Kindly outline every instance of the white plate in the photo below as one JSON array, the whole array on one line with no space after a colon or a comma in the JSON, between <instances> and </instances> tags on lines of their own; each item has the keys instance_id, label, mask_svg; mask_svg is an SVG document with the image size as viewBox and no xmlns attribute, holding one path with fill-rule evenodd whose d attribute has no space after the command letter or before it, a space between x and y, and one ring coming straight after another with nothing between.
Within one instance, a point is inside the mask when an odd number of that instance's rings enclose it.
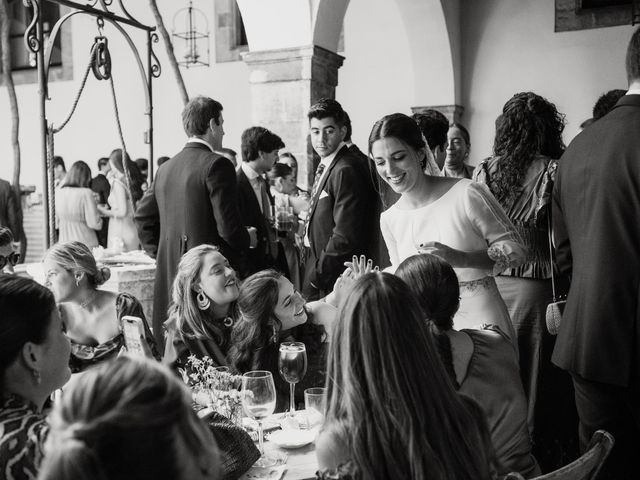
<instances>
[{"instance_id":1,"label":"white plate","mask_svg":"<svg viewBox=\"0 0 640 480\"><path fill-rule=\"evenodd\" d=\"M288 449L294 449L302 447L314 442L317 431L315 430L300 430L289 429L285 430L278 430L268 435L267 434L267 439L277 445L278 447Z\"/></svg>"}]
</instances>

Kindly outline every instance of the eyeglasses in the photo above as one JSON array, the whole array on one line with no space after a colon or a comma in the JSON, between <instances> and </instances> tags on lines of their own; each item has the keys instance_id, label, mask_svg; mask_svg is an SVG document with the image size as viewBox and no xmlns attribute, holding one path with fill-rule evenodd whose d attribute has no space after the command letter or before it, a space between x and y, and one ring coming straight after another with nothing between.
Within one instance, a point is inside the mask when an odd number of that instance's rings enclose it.
<instances>
[{"instance_id":1,"label":"eyeglasses","mask_svg":"<svg viewBox=\"0 0 640 480\"><path fill-rule=\"evenodd\" d=\"M12 266L16 265L20 259L20 254L16 252L13 252L6 256L0 255L0 270L4 268L8 263Z\"/></svg>"}]
</instances>

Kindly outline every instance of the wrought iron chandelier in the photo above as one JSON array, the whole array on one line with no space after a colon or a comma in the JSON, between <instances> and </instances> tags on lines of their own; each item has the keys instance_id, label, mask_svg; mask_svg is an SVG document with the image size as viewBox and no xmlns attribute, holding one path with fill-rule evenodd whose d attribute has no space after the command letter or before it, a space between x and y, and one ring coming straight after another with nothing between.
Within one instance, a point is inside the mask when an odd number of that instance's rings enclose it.
<instances>
[{"instance_id":1,"label":"wrought iron chandelier","mask_svg":"<svg viewBox=\"0 0 640 480\"><path fill-rule=\"evenodd\" d=\"M209 66L209 28L206 16L201 10L194 8L191 0L189 0L188 7L179 10L174 16L172 33L173 45L177 55L178 64L188 68L196 66Z\"/></svg>"}]
</instances>

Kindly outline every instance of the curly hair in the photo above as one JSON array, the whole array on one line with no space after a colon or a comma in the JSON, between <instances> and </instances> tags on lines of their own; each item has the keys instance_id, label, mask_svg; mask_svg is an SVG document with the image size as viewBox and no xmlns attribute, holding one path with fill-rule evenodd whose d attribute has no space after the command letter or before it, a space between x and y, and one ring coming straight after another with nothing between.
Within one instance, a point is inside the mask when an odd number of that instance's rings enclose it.
<instances>
[{"instance_id":1,"label":"curly hair","mask_svg":"<svg viewBox=\"0 0 640 480\"><path fill-rule=\"evenodd\" d=\"M500 204L507 207L515 200L520 192L523 180L535 156L539 154L558 160L566 148L561 138L565 125L565 115L558 112L555 105L544 98L531 92L522 92L514 95L504 106L502 114L496 122L496 133L493 150L493 154L497 159L497 172L490 180L488 186Z\"/></svg>"}]
</instances>

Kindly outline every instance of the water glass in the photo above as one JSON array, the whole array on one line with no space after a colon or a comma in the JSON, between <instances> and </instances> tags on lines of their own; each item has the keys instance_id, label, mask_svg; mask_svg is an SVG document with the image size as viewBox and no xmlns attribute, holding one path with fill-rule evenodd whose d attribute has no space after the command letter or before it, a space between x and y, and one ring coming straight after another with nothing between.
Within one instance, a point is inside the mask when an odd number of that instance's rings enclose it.
<instances>
[{"instance_id":1,"label":"water glass","mask_svg":"<svg viewBox=\"0 0 640 480\"><path fill-rule=\"evenodd\" d=\"M323 423L326 407L326 403L327 389L323 387L312 387L314 388L309 388L304 391L305 408L307 415L307 420L308 428L312 428Z\"/></svg>"},{"instance_id":2,"label":"water glass","mask_svg":"<svg viewBox=\"0 0 640 480\"><path fill-rule=\"evenodd\" d=\"M245 373L242 377L242 401L244 409L248 416L256 420L258 424L258 433L260 457L255 465L259 467L270 467L276 464L277 460L265 455L263 443L263 420L274 412L276 403L276 392L272 374L268 371L252 371Z\"/></svg>"}]
</instances>

